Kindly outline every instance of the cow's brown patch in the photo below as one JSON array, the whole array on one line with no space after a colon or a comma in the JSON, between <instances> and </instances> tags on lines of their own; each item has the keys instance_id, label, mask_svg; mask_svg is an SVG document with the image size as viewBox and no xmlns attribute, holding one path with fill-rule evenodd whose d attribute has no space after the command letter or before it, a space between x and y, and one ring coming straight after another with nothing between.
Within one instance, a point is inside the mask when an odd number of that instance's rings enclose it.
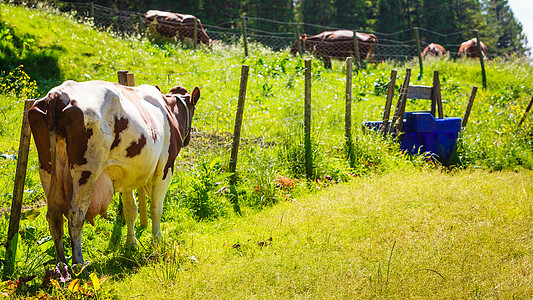
<instances>
[{"instance_id":1,"label":"cow's brown patch","mask_svg":"<svg viewBox=\"0 0 533 300\"><path fill-rule=\"evenodd\" d=\"M119 119L115 118L114 129L114 140L111 146L110 150L113 150L120 142L120 133L126 129L128 125L128 120L125 118L121 118Z\"/></svg>"},{"instance_id":2,"label":"cow's brown patch","mask_svg":"<svg viewBox=\"0 0 533 300\"><path fill-rule=\"evenodd\" d=\"M84 112L77 106L76 101L72 101L63 109L59 118L58 125L59 131L64 133L67 143L67 153L69 160L69 164L71 168L75 165L83 165L87 163L85 156L88 145L88 131L85 127L84 122Z\"/></svg>"},{"instance_id":3,"label":"cow's brown patch","mask_svg":"<svg viewBox=\"0 0 533 300\"><path fill-rule=\"evenodd\" d=\"M38 151L39 163L40 168L51 174L51 167L52 169L51 159L50 142L49 137L47 120L46 115L47 104L46 103L46 99L42 99L35 102L28 112L28 118L33 137L34 137L35 144Z\"/></svg>"},{"instance_id":4,"label":"cow's brown patch","mask_svg":"<svg viewBox=\"0 0 533 300\"><path fill-rule=\"evenodd\" d=\"M91 128L87 128L86 131L87 139L90 139L92 137L93 133L93 129Z\"/></svg>"},{"instance_id":5,"label":"cow's brown patch","mask_svg":"<svg viewBox=\"0 0 533 300\"><path fill-rule=\"evenodd\" d=\"M92 173L89 171L83 171L81 174L81 176L78 182L80 186L86 184L88 180Z\"/></svg>"},{"instance_id":6,"label":"cow's brown patch","mask_svg":"<svg viewBox=\"0 0 533 300\"><path fill-rule=\"evenodd\" d=\"M132 142L128 148L126 149L127 153L126 157L133 157L139 154L143 148L146 144L146 137L143 135L142 134L138 142Z\"/></svg>"}]
</instances>

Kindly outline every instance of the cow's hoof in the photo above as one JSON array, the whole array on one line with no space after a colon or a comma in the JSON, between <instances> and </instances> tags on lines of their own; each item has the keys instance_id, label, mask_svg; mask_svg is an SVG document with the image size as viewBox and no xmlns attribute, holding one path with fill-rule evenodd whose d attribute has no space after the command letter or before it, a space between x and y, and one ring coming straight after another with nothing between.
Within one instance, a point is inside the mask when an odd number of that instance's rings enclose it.
<instances>
[{"instance_id":1,"label":"cow's hoof","mask_svg":"<svg viewBox=\"0 0 533 300\"><path fill-rule=\"evenodd\" d=\"M137 240L135 236L133 234L132 236L128 235L126 238L125 246L128 247L136 247L137 245Z\"/></svg>"}]
</instances>

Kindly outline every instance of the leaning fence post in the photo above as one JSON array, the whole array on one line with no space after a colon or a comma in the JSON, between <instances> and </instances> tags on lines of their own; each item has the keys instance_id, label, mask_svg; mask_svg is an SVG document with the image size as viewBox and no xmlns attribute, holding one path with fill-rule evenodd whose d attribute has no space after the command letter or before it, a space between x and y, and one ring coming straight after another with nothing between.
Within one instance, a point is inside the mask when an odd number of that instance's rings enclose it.
<instances>
[{"instance_id":1,"label":"leaning fence post","mask_svg":"<svg viewBox=\"0 0 533 300\"><path fill-rule=\"evenodd\" d=\"M403 121L405 112L405 108L407 100L407 94L408 92L411 73L411 69L407 68L405 77L404 82L400 90L400 93L393 118L389 128L388 134L392 134L396 129L396 136L398 137L403 127Z\"/></svg>"},{"instance_id":2,"label":"leaning fence post","mask_svg":"<svg viewBox=\"0 0 533 300\"><path fill-rule=\"evenodd\" d=\"M231 202L232 202L235 212L240 214L240 207L238 201L238 196L235 189L236 175L236 168L237 164L238 152L240 141L241 132L243 115L246 93L249 68L249 65L243 65L241 72L241 78L237 108L234 129L233 139L230 159L229 166L229 170L232 174L230 180L230 188L232 196Z\"/></svg>"},{"instance_id":3,"label":"leaning fence post","mask_svg":"<svg viewBox=\"0 0 533 300\"><path fill-rule=\"evenodd\" d=\"M397 70L391 70L391 75L390 77L388 89L386 102L385 107L383 114L383 118L382 123L380 130L382 132L383 136L386 136L388 132L389 126L388 121L389 123L390 111L391 107L393 98L394 97L395 83L397 74Z\"/></svg>"},{"instance_id":4,"label":"leaning fence post","mask_svg":"<svg viewBox=\"0 0 533 300\"><path fill-rule=\"evenodd\" d=\"M472 90L470 98L466 109L465 114L462 121L462 129L464 129L466 127L468 120L473 104L476 94L477 90L477 86L474 86Z\"/></svg>"},{"instance_id":5,"label":"leaning fence post","mask_svg":"<svg viewBox=\"0 0 533 300\"><path fill-rule=\"evenodd\" d=\"M419 29L418 27L414 27L415 36L416 42L417 52L419 63L420 71L419 78L421 78L423 73L423 64L421 52L420 38L419 33Z\"/></svg>"},{"instance_id":6,"label":"leaning fence post","mask_svg":"<svg viewBox=\"0 0 533 300\"><path fill-rule=\"evenodd\" d=\"M521 125L526 118L530 110L533 105L533 96L529 103L526 109L524 114L521 119L518 125L517 129L519 129Z\"/></svg>"},{"instance_id":7,"label":"leaning fence post","mask_svg":"<svg viewBox=\"0 0 533 300\"><path fill-rule=\"evenodd\" d=\"M246 14L243 14L242 17L242 28L243 40L245 55L247 58L248 54L248 48L247 37L246 20Z\"/></svg>"},{"instance_id":8,"label":"leaning fence post","mask_svg":"<svg viewBox=\"0 0 533 300\"><path fill-rule=\"evenodd\" d=\"M17 165L14 184L13 196L9 221L9 225L6 245L5 260L5 265L3 277L5 279L13 273L14 267L14 261L16 253L16 247L18 240L17 234L19 230L19 225L21 213L25 179L26 177L27 165L29 153L29 147L31 139L31 130L29 124L27 113L33 104L34 100L26 100L25 102L19 146L19 149L17 157Z\"/></svg>"},{"instance_id":9,"label":"leaning fence post","mask_svg":"<svg viewBox=\"0 0 533 300\"><path fill-rule=\"evenodd\" d=\"M481 42L480 37L479 30L475 30L476 37L476 41L478 48L478 54L480 61L482 77L482 80L483 88L486 88L487 85L486 80L486 74L485 70L484 61L481 49Z\"/></svg>"},{"instance_id":10,"label":"leaning fence post","mask_svg":"<svg viewBox=\"0 0 533 300\"><path fill-rule=\"evenodd\" d=\"M311 142L311 69L312 63L311 59L305 59L305 86L304 109L304 136L305 158L305 164L306 176L308 179L312 177L313 167L312 155Z\"/></svg>"},{"instance_id":11,"label":"leaning fence post","mask_svg":"<svg viewBox=\"0 0 533 300\"><path fill-rule=\"evenodd\" d=\"M353 30L353 35L354 51L357 63L357 67L360 68L361 68L362 64L361 63L361 59L360 57L358 43L357 34L355 30Z\"/></svg>"},{"instance_id":12,"label":"leaning fence post","mask_svg":"<svg viewBox=\"0 0 533 300\"><path fill-rule=\"evenodd\" d=\"M196 17L194 17L194 21L193 36L193 49L197 49L197 34L198 36L197 29L197 24L198 22Z\"/></svg>"}]
</instances>

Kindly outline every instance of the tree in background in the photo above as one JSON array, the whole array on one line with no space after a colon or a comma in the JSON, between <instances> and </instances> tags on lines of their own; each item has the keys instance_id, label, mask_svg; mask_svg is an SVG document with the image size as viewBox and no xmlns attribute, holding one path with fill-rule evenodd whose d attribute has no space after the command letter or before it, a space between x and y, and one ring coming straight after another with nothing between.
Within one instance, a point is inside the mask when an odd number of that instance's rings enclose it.
<instances>
[{"instance_id":1,"label":"tree in background","mask_svg":"<svg viewBox=\"0 0 533 300\"><path fill-rule=\"evenodd\" d=\"M320 32L326 29L315 26L309 26L312 25L326 26L333 27L334 23L335 8L333 4L333 0L300 0L299 9L300 7L303 22L307 23L304 27L304 32L311 34L316 34Z\"/></svg>"},{"instance_id":2,"label":"tree in background","mask_svg":"<svg viewBox=\"0 0 533 300\"><path fill-rule=\"evenodd\" d=\"M507 0L485 0L483 4L483 10L487 13L486 16L488 25L487 28L488 32L493 39L490 44L495 44L496 48L492 50L498 55L503 55L513 53L517 53L522 55L526 53L527 42L523 33L521 24L514 18L514 15L509 6Z\"/></svg>"},{"instance_id":3,"label":"tree in background","mask_svg":"<svg viewBox=\"0 0 533 300\"><path fill-rule=\"evenodd\" d=\"M335 27L349 29L368 29L367 17L365 11L365 0L355 0L351 1L339 0L333 0L333 7L335 11L334 24Z\"/></svg>"}]
</instances>

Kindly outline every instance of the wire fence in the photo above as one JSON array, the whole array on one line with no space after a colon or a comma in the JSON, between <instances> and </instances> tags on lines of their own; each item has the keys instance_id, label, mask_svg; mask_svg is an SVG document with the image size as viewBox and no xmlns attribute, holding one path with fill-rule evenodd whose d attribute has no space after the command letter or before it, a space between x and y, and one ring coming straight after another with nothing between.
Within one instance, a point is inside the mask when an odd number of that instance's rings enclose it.
<instances>
[{"instance_id":1,"label":"wire fence","mask_svg":"<svg viewBox=\"0 0 533 300\"><path fill-rule=\"evenodd\" d=\"M208 39L217 42L232 44L242 42L244 34L250 43L258 43L275 51L288 51L291 47L295 47L298 36L304 34L310 37L329 31L346 30L346 28L329 27L306 23L283 22L261 18L251 17L245 17L238 19L229 20L219 24L203 24L199 22L197 26L197 39L207 44ZM161 15L154 17L144 17L143 13L112 9L98 5L79 3L54 2L61 12L69 12L82 20L92 21L97 28L114 31L120 34L144 36L148 30L152 33L157 32L164 36L192 39L194 30L194 17L187 15L182 15L177 19L173 16ZM357 30L358 33L373 34L378 42L374 45L358 38L360 58L378 61L391 60L407 60L418 56L418 52L415 27L392 33L386 33ZM475 30L466 30L445 34L419 27L420 52L431 43L436 43L442 45L452 58L456 58L461 43L475 37ZM320 52L334 53L330 57L346 57L355 55L354 46L350 39L344 39L332 41L325 38L320 46L312 45L303 49L320 56Z\"/></svg>"}]
</instances>

